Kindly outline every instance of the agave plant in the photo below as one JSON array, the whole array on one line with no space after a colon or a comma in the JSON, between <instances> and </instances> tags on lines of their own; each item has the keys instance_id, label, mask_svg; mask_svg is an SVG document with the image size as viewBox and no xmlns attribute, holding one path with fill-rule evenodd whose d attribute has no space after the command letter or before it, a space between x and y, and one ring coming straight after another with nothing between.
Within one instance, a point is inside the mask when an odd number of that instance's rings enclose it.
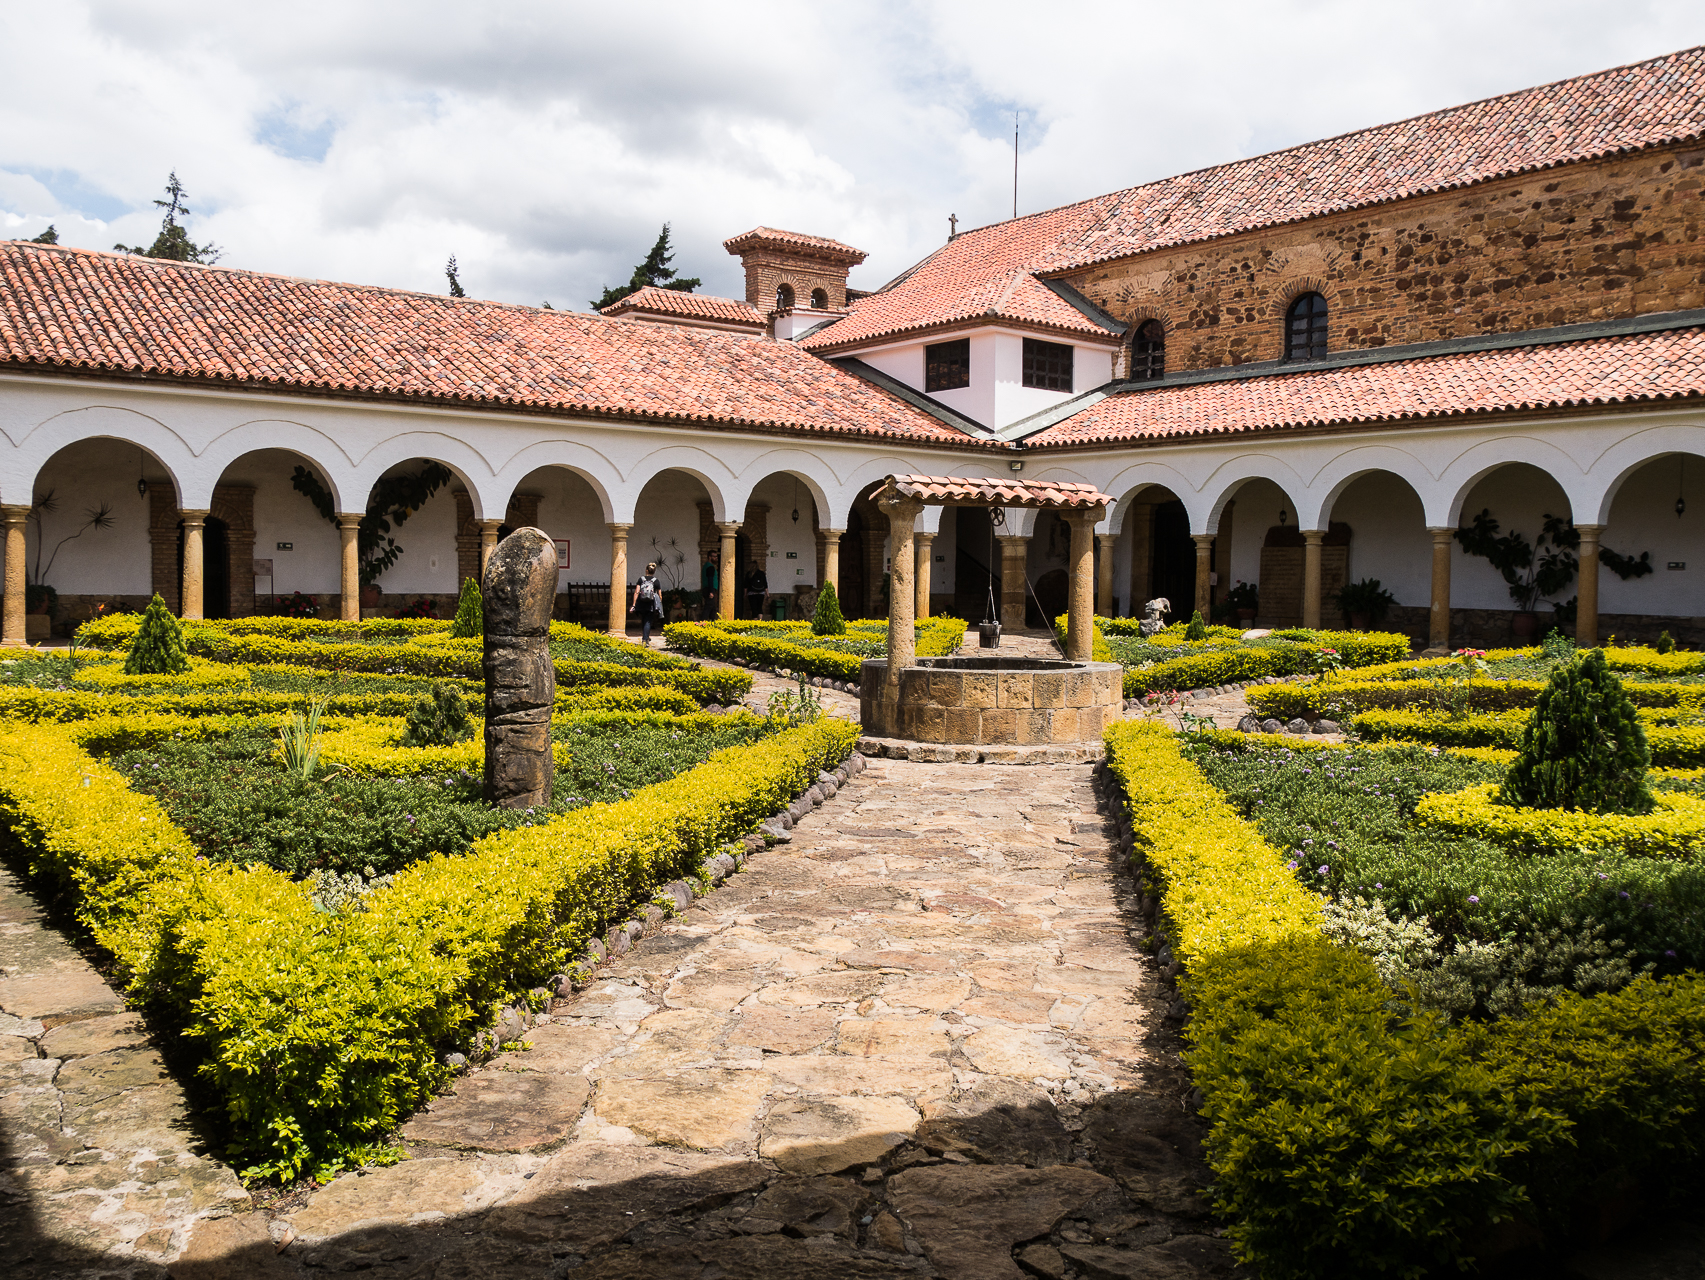
<instances>
[{"instance_id":1,"label":"agave plant","mask_svg":"<svg viewBox=\"0 0 1705 1280\"><path fill-rule=\"evenodd\" d=\"M311 702L306 713L294 713L281 731L280 755L288 772L304 781L311 780L318 768L321 751L320 722L327 700L322 697Z\"/></svg>"}]
</instances>

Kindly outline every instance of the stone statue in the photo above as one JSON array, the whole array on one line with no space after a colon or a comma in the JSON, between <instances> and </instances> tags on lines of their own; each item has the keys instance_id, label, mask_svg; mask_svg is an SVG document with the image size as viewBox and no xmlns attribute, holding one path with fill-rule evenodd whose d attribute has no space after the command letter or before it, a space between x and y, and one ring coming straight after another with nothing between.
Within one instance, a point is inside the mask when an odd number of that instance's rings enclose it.
<instances>
[{"instance_id":1,"label":"stone statue","mask_svg":"<svg viewBox=\"0 0 1705 1280\"><path fill-rule=\"evenodd\" d=\"M485 767L483 796L488 803L514 808L541 807L550 804L554 767L550 738L550 723L555 691L555 674L548 648L549 628L556 591L558 560L554 541L538 528L520 528L499 543L488 561L484 578Z\"/></svg>"},{"instance_id":2,"label":"stone statue","mask_svg":"<svg viewBox=\"0 0 1705 1280\"><path fill-rule=\"evenodd\" d=\"M1156 598L1145 603L1143 620L1139 624L1140 635L1146 639L1164 629L1166 625L1161 616L1171 612L1170 600L1163 598Z\"/></svg>"}]
</instances>

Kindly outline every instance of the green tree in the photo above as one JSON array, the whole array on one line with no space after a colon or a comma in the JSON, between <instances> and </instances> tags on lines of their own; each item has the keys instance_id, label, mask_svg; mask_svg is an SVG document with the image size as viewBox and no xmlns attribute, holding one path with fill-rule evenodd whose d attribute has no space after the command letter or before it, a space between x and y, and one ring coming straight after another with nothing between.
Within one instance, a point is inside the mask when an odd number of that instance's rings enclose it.
<instances>
[{"instance_id":1,"label":"green tree","mask_svg":"<svg viewBox=\"0 0 1705 1280\"><path fill-rule=\"evenodd\" d=\"M188 668L180 623L169 611L160 595L156 593L150 602L128 652L124 668L126 674L154 674L173 675L185 673Z\"/></svg>"},{"instance_id":2,"label":"green tree","mask_svg":"<svg viewBox=\"0 0 1705 1280\"><path fill-rule=\"evenodd\" d=\"M690 293L702 284L701 278L682 278L668 265L674 257L670 243L670 225L665 223L655 244L642 262L635 268L628 285L619 287L606 287L603 296L591 303L594 310L601 310L647 286L653 286Z\"/></svg>"},{"instance_id":3,"label":"green tree","mask_svg":"<svg viewBox=\"0 0 1705 1280\"><path fill-rule=\"evenodd\" d=\"M1594 649L1553 673L1522 736L1518 756L1509 769L1499 794L1500 803L1532 808L1635 814L1650 812L1654 802L1648 778L1650 754L1646 736L1619 678L1608 668L1602 650Z\"/></svg>"},{"instance_id":4,"label":"green tree","mask_svg":"<svg viewBox=\"0 0 1705 1280\"><path fill-rule=\"evenodd\" d=\"M452 637L469 638L483 635L483 598L478 582L472 577L467 577L463 582L454 619L449 633Z\"/></svg>"},{"instance_id":5,"label":"green tree","mask_svg":"<svg viewBox=\"0 0 1705 1280\"><path fill-rule=\"evenodd\" d=\"M212 265L222 252L210 242L198 245L192 241L178 219L193 216L186 203L187 193L173 171L169 176L165 189L169 198L165 200L156 199L153 203L165 212L160 232L151 247L114 245L115 251L153 258Z\"/></svg>"},{"instance_id":6,"label":"green tree","mask_svg":"<svg viewBox=\"0 0 1705 1280\"><path fill-rule=\"evenodd\" d=\"M465 291L459 280L458 266L456 258L453 254L447 260L445 272L449 285L449 295L458 298L465 297Z\"/></svg>"},{"instance_id":7,"label":"green tree","mask_svg":"<svg viewBox=\"0 0 1705 1280\"><path fill-rule=\"evenodd\" d=\"M827 582L823 586L818 596L812 621L812 632L818 636L844 635L847 630L843 614L838 601L838 594L833 582Z\"/></svg>"},{"instance_id":8,"label":"green tree","mask_svg":"<svg viewBox=\"0 0 1705 1280\"><path fill-rule=\"evenodd\" d=\"M443 683L435 682L428 693L416 698L406 714L402 745L409 747L448 746L467 740L475 734L463 696L455 689Z\"/></svg>"},{"instance_id":9,"label":"green tree","mask_svg":"<svg viewBox=\"0 0 1705 1280\"><path fill-rule=\"evenodd\" d=\"M29 242L33 243L53 245L58 243L59 237L55 226L51 223L48 228Z\"/></svg>"},{"instance_id":10,"label":"green tree","mask_svg":"<svg viewBox=\"0 0 1705 1280\"><path fill-rule=\"evenodd\" d=\"M1185 638L1189 641L1203 640L1207 638L1206 626L1199 610L1193 612L1192 618L1186 629Z\"/></svg>"}]
</instances>

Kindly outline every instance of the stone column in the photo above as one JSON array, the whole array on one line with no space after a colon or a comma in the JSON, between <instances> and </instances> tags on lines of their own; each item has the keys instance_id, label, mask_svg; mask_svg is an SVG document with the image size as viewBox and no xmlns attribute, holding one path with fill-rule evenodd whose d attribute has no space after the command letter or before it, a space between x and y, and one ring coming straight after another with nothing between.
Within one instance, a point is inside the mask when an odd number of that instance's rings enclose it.
<instances>
[{"instance_id":1,"label":"stone column","mask_svg":"<svg viewBox=\"0 0 1705 1280\"><path fill-rule=\"evenodd\" d=\"M841 594L839 567L840 541L845 529L824 528L818 530L817 537L819 552L818 557L820 569L819 585L833 583L839 598ZM841 606L844 614L849 605L842 599Z\"/></svg>"},{"instance_id":2,"label":"stone column","mask_svg":"<svg viewBox=\"0 0 1705 1280\"><path fill-rule=\"evenodd\" d=\"M883 700L891 705L897 705L899 675L902 668L915 664L915 640L913 611L915 587L914 524L924 505L915 498L890 498L885 490L877 503L889 519L891 538L890 600L887 677Z\"/></svg>"},{"instance_id":3,"label":"stone column","mask_svg":"<svg viewBox=\"0 0 1705 1280\"><path fill-rule=\"evenodd\" d=\"M1096 571L1096 589L1095 612L1101 617L1111 617L1113 613L1113 565L1118 536L1113 534L1096 534L1096 542L1099 554Z\"/></svg>"},{"instance_id":4,"label":"stone column","mask_svg":"<svg viewBox=\"0 0 1705 1280\"><path fill-rule=\"evenodd\" d=\"M608 523L612 541L611 550L610 591L607 629L612 635L625 637L628 599L627 586L627 539L632 523Z\"/></svg>"},{"instance_id":5,"label":"stone column","mask_svg":"<svg viewBox=\"0 0 1705 1280\"><path fill-rule=\"evenodd\" d=\"M1305 542L1302 611L1304 628L1316 629L1320 626L1322 602L1322 547L1325 530L1303 530L1302 535Z\"/></svg>"},{"instance_id":6,"label":"stone column","mask_svg":"<svg viewBox=\"0 0 1705 1280\"><path fill-rule=\"evenodd\" d=\"M480 574L482 582L491 557L498 544L498 536L503 520L480 520L479 524L480 536Z\"/></svg>"},{"instance_id":7,"label":"stone column","mask_svg":"<svg viewBox=\"0 0 1705 1280\"><path fill-rule=\"evenodd\" d=\"M733 620L736 616L736 603L741 586L736 576L736 535L742 527L740 521L718 522L719 538L718 590L718 619L723 620Z\"/></svg>"},{"instance_id":8,"label":"stone column","mask_svg":"<svg viewBox=\"0 0 1705 1280\"><path fill-rule=\"evenodd\" d=\"M1024 629L1026 614L1026 580L1029 539L1028 535L997 535L1001 548L1001 562L1000 620L1005 631L1010 633Z\"/></svg>"},{"instance_id":9,"label":"stone column","mask_svg":"<svg viewBox=\"0 0 1705 1280\"><path fill-rule=\"evenodd\" d=\"M915 602L915 618L920 621L930 617L930 596L932 577L932 552L935 533L916 533L914 537L916 549Z\"/></svg>"},{"instance_id":10,"label":"stone column","mask_svg":"<svg viewBox=\"0 0 1705 1280\"><path fill-rule=\"evenodd\" d=\"M338 522L340 537L340 618L344 621L357 621L360 617L360 569L358 536L360 523L364 518L363 513L339 513Z\"/></svg>"},{"instance_id":11,"label":"stone column","mask_svg":"<svg viewBox=\"0 0 1705 1280\"><path fill-rule=\"evenodd\" d=\"M1193 608L1202 615L1205 622L1211 619L1212 592L1211 581L1213 548L1215 540L1214 535L1191 535L1196 548L1195 588Z\"/></svg>"},{"instance_id":12,"label":"stone column","mask_svg":"<svg viewBox=\"0 0 1705 1280\"><path fill-rule=\"evenodd\" d=\"M1451 645L1451 574L1453 545L1455 530L1447 527L1429 527L1428 531L1432 537L1432 570L1428 644L1430 648L1450 649Z\"/></svg>"},{"instance_id":13,"label":"stone column","mask_svg":"<svg viewBox=\"0 0 1705 1280\"><path fill-rule=\"evenodd\" d=\"M1070 661L1085 662L1091 660L1093 635L1093 595L1095 580L1093 525L1103 516L1100 509L1064 513L1070 532L1068 559L1068 621L1066 643L1066 656Z\"/></svg>"},{"instance_id":14,"label":"stone column","mask_svg":"<svg viewBox=\"0 0 1705 1280\"><path fill-rule=\"evenodd\" d=\"M1576 529L1580 533L1576 633L1576 645L1582 648L1596 647L1598 643L1599 617L1599 559L1600 541L1604 525L1577 525Z\"/></svg>"},{"instance_id":15,"label":"stone column","mask_svg":"<svg viewBox=\"0 0 1705 1280\"><path fill-rule=\"evenodd\" d=\"M547 643L558 574L555 543L536 528L522 528L509 536L488 562L484 576L483 674L485 678L484 797L487 803L514 808L542 807L550 803L554 764L550 733L556 678Z\"/></svg>"},{"instance_id":16,"label":"stone column","mask_svg":"<svg viewBox=\"0 0 1705 1280\"><path fill-rule=\"evenodd\" d=\"M4 556L4 588L3 611L0 615L0 645L7 647L22 647L26 645L26 522L31 508L27 505L8 505L0 507L5 533Z\"/></svg>"},{"instance_id":17,"label":"stone column","mask_svg":"<svg viewBox=\"0 0 1705 1280\"><path fill-rule=\"evenodd\" d=\"M201 620L204 615L204 537L205 521L211 512L204 510L183 510L182 515L183 542L182 591L181 617L186 620Z\"/></svg>"}]
</instances>

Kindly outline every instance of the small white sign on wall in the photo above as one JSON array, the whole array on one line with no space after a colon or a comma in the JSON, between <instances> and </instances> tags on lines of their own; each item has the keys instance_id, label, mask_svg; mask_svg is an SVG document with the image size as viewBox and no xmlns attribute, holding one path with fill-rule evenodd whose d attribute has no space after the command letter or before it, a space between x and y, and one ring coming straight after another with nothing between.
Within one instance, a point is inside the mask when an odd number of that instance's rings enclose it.
<instances>
[{"instance_id":1,"label":"small white sign on wall","mask_svg":"<svg viewBox=\"0 0 1705 1280\"><path fill-rule=\"evenodd\" d=\"M565 538L554 539L558 560L558 590L564 588L568 582L568 572L570 564L570 540Z\"/></svg>"}]
</instances>

